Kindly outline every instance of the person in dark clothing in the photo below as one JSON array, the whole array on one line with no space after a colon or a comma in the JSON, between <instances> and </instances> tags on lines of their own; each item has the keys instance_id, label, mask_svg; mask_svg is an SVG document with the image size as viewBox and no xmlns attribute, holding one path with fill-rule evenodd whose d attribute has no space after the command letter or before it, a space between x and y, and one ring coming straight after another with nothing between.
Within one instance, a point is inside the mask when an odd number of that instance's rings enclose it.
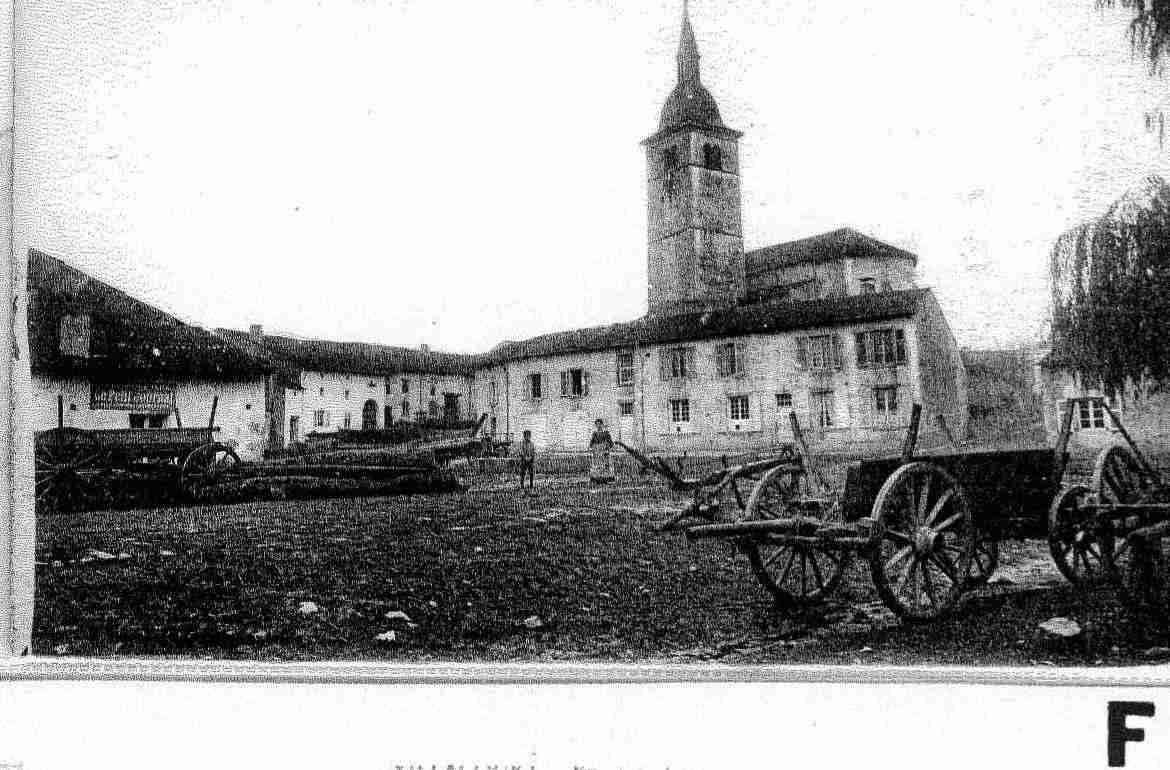
<instances>
[{"instance_id":1,"label":"person in dark clothing","mask_svg":"<svg viewBox=\"0 0 1170 770\"><path fill-rule=\"evenodd\" d=\"M534 473L535 447L531 439L531 431L526 429L523 433L523 438L518 451L520 474L520 488L523 492L525 475L527 474L529 481L529 492L533 492L534 482Z\"/></svg>"}]
</instances>

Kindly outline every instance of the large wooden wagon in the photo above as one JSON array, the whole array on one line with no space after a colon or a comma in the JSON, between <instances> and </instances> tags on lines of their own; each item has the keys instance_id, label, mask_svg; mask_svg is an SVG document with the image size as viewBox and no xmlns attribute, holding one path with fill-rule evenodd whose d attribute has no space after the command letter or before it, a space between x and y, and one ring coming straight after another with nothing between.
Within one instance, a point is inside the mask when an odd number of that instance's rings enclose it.
<instances>
[{"instance_id":1,"label":"large wooden wagon","mask_svg":"<svg viewBox=\"0 0 1170 770\"><path fill-rule=\"evenodd\" d=\"M217 400L213 400L210 422L206 427L99 429L82 429L63 426L63 403L58 399L58 428L36 433L34 442L36 502L42 511L71 511L82 505L100 486L123 484L133 481L170 485L190 496L240 466L240 459L232 447L215 439L218 428L214 425Z\"/></svg>"},{"instance_id":2,"label":"large wooden wagon","mask_svg":"<svg viewBox=\"0 0 1170 770\"><path fill-rule=\"evenodd\" d=\"M1069 406L1057 446L1007 450L951 450L915 452L921 409L916 404L901 454L849 462L842 486L828 484L817 460L809 452L793 415L794 451L773 459L726 468L701 479L682 478L661 458L651 459L625 446L644 466L668 478L676 489L693 492L693 501L665 527L681 530L691 539L723 538L733 541L746 555L756 576L781 605L803 605L822 601L836 588L853 557L866 558L873 582L884 604L904 619L931 619L950 611L966 589L986 581L997 566L1000 539L1046 537L1059 570L1074 583L1109 569L1110 555L1102 550L1107 524L1070 504L1069 492L1062 490L1073 402ZM950 435L940 417L940 429Z\"/></svg>"}]
</instances>

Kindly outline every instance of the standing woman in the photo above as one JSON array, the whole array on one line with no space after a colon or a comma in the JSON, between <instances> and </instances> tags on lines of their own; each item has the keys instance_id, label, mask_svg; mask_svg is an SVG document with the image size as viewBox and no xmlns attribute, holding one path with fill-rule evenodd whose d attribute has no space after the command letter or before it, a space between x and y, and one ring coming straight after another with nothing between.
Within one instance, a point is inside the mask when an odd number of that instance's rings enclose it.
<instances>
[{"instance_id":1,"label":"standing woman","mask_svg":"<svg viewBox=\"0 0 1170 770\"><path fill-rule=\"evenodd\" d=\"M604 484L614 481L615 477L610 452L615 444L606 428L603 420L597 419L595 423L595 430L592 435L590 443L591 460L590 467L590 481L595 484Z\"/></svg>"}]
</instances>

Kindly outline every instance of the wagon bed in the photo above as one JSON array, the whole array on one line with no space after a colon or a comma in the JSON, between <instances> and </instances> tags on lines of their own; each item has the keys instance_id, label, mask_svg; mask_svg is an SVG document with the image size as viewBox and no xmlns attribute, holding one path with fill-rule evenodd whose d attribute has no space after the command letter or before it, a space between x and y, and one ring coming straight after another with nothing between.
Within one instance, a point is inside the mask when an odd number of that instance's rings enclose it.
<instances>
[{"instance_id":1,"label":"wagon bed","mask_svg":"<svg viewBox=\"0 0 1170 770\"><path fill-rule=\"evenodd\" d=\"M976 449L949 452L927 451L915 454L914 459L932 463L947 471L961 483L971 507L974 524L983 532L995 539L1045 537L1048 530L1048 507L1060 484L1061 466L1057 462L1057 451L1049 447L1007 450ZM900 455L855 461L849 465L841 503L844 521L856 521L870 514L875 500L883 484L907 460Z\"/></svg>"}]
</instances>

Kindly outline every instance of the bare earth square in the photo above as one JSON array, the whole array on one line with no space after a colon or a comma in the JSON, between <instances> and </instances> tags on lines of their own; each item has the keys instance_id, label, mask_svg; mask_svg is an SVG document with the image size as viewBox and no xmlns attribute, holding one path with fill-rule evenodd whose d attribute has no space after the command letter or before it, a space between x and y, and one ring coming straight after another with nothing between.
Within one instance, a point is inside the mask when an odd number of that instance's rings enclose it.
<instances>
[{"instance_id":1,"label":"bare earth square","mask_svg":"<svg viewBox=\"0 0 1170 770\"><path fill-rule=\"evenodd\" d=\"M726 543L694 542L655 529L684 503L655 482L634 477L597 489L575 476L538 479L535 497L521 496L509 480L475 484L468 494L252 503L45 516L38 521L36 653L64 655L201 657L252 660L537 661L774 663L787 662L1003 665L1120 665L1151 661L1149 650L1166 642L1128 616L1108 587L1075 588L1061 582L1042 542L1006 543L995 583L965 598L955 616L919 625L898 623L876 598L865 563L854 562L840 591L822 606L809 610L778 609L753 577L746 559ZM1086 630L1075 642L1060 645L1035 629L1054 615L1073 618Z\"/></svg>"}]
</instances>

